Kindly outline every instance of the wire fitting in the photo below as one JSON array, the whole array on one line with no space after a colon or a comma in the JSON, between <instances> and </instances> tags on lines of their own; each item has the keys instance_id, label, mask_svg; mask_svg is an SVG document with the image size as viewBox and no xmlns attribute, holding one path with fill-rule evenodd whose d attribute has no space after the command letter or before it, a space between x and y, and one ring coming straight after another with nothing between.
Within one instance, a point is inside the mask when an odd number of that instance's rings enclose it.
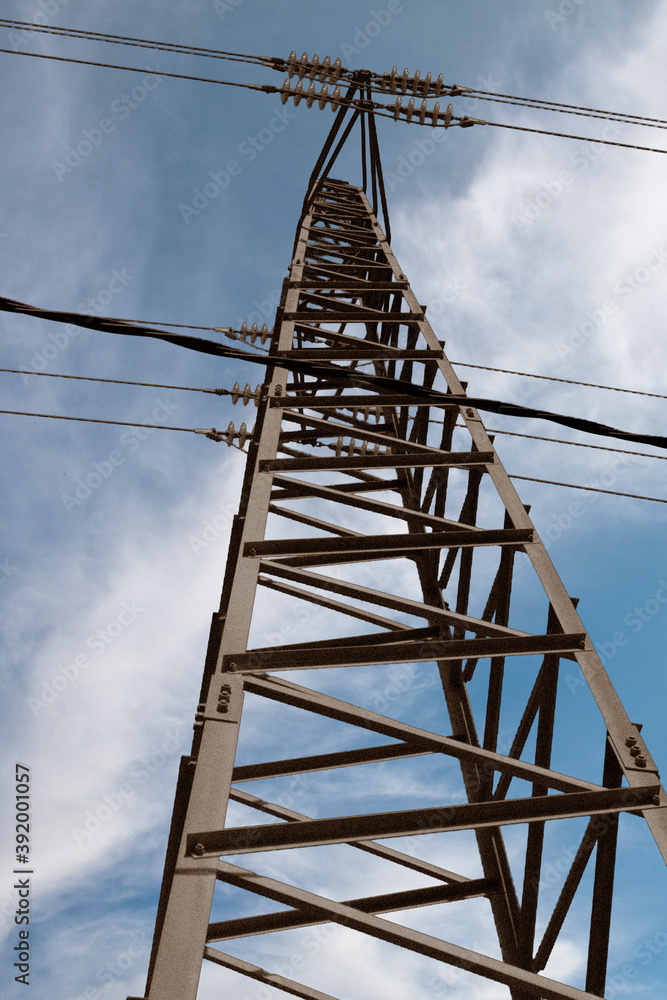
<instances>
[{"instance_id":1,"label":"wire fitting","mask_svg":"<svg viewBox=\"0 0 667 1000\"><path fill-rule=\"evenodd\" d=\"M195 429L195 433L203 434L208 438L219 443L224 442L229 446L235 446L242 449L248 439L252 437L252 431L248 432L246 424L242 423L238 431L235 430L234 422L230 422L225 432L219 431L215 428L205 429L199 428Z\"/></svg>"}]
</instances>

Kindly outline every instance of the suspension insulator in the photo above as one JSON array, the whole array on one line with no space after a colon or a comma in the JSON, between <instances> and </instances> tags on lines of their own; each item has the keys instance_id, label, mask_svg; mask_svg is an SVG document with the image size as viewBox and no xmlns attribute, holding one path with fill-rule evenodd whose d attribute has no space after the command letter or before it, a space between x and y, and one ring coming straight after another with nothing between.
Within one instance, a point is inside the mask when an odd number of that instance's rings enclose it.
<instances>
[{"instance_id":1,"label":"suspension insulator","mask_svg":"<svg viewBox=\"0 0 667 1000\"><path fill-rule=\"evenodd\" d=\"M443 87L443 74L439 74L435 84L434 92L436 97L439 97L442 91Z\"/></svg>"},{"instance_id":2,"label":"suspension insulator","mask_svg":"<svg viewBox=\"0 0 667 1000\"><path fill-rule=\"evenodd\" d=\"M329 77L330 82L335 82L340 76L343 71L340 58L339 56L335 61L331 69Z\"/></svg>"},{"instance_id":3,"label":"suspension insulator","mask_svg":"<svg viewBox=\"0 0 667 1000\"><path fill-rule=\"evenodd\" d=\"M397 88L397 68L398 67L394 66L391 72L389 82L389 91L395 93Z\"/></svg>"},{"instance_id":4,"label":"suspension insulator","mask_svg":"<svg viewBox=\"0 0 667 1000\"><path fill-rule=\"evenodd\" d=\"M438 122L440 106L439 102L436 102L432 110L431 115L431 120L432 126L435 126Z\"/></svg>"},{"instance_id":5,"label":"suspension insulator","mask_svg":"<svg viewBox=\"0 0 667 1000\"><path fill-rule=\"evenodd\" d=\"M308 67L308 57L306 52L304 52L298 65L298 74L300 79L302 79L306 72Z\"/></svg>"},{"instance_id":6,"label":"suspension insulator","mask_svg":"<svg viewBox=\"0 0 667 1000\"><path fill-rule=\"evenodd\" d=\"M284 82L280 92L281 94L281 100L282 104L286 104L292 92L291 90L289 78L284 81Z\"/></svg>"},{"instance_id":7,"label":"suspension insulator","mask_svg":"<svg viewBox=\"0 0 667 1000\"><path fill-rule=\"evenodd\" d=\"M230 422L228 426L227 430L224 435L224 439L229 447L233 445L235 434L234 422Z\"/></svg>"},{"instance_id":8,"label":"suspension insulator","mask_svg":"<svg viewBox=\"0 0 667 1000\"><path fill-rule=\"evenodd\" d=\"M315 78L319 72L320 63L317 54L314 54L311 63L311 68L309 76L312 82Z\"/></svg>"},{"instance_id":9,"label":"suspension insulator","mask_svg":"<svg viewBox=\"0 0 667 1000\"><path fill-rule=\"evenodd\" d=\"M292 95L293 96L295 107L299 104L303 95L303 84L301 79L299 79L295 87L295 89Z\"/></svg>"},{"instance_id":10,"label":"suspension insulator","mask_svg":"<svg viewBox=\"0 0 667 1000\"><path fill-rule=\"evenodd\" d=\"M400 95L396 97L396 101L393 107L394 116L394 120L398 120L401 112L401 99Z\"/></svg>"},{"instance_id":11,"label":"suspension insulator","mask_svg":"<svg viewBox=\"0 0 667 1000\"><path fill-rule=\"evenodd\" d=\"M240 448L243 448L248 437L248 432L246 424L242 423L239 430L238 435L238 443Z\"/></svg>"},{"instance_id":12,"label":"suspension insulator","mask_svg":"<svg viewBox=\"0 0 667 1000\"><path fill-rule=\"evenodd\" d=\"M453 113L453 108L451 102L447 107L445 112L444 119L445 128L449 127L452 119Z\"/></svg>"},{"instance_id":13,"label":"suspension insulator","mask_svg":"<svg viewBox=\"0 0 667 1000\"><path fill-rule=\"evenodd\" d=\"M306 103L308 108L312 107L312 105L317 95L316 96L315 84L311 81L307 92Z\"/></svg>"},{"instance_id":14,"label":"suspension insulator","mask_svg":"<svg viewBox=\"0 0 667 1000\"><path fill-rule=\"evenodd\" d=\"M408 103L406 110L406 117L408 122L412 121L412 117L414 112L414 100L415 99L411 98Z\"/></svg>"},{"instance_id":15,"label":"suspension insulator","mask_svg":"<svg viewBox=\"0 0 667 1000\"><path fill-rule=\"evenodd\" d=\"M260 334L260 339L263 346L266 340L271 338L273 330L269 330L266 324L264 324L261 329Z\"/></svg>"},{"instance_id":16,"label":"suspension insulator","mask_svg":"<svg viewBox=\"0 0 667 1000\"><path fill-rule=\"evenodd\" d=\"M343 438L339 437L336 442L335 451L336 457L341 457L343 445Z\"/></svg>"},{"instance_id":17,"label":"suspension insulator","mask_svg":"<svg viewBox=\"0 0 667 1000\"><path fill-rule=\"evenodd\" d=\"M320 93L319 108L323 110L328 102L328 87L325 82L322 87Z\"/></svg>"},{"instance_id":18,"label":"suspension insulator","mask_svg":"<svg viewBox=\"0 0 667 1000\"><path fill-rule=\"evenodd\" d=\"M425 119L427 110L427 105L426 100L422 100L419 112L419 118L420 124L424 124Z\"/></svg>"},{"instance_id":19,"label":"suspension insulator","mask_svg":"<svg viewBox=\"0 0 667 1000\"><path fill-rule=\"evenodd\" d=\"M430 90L432 77L429 71L423 81L422 88L422 92L424 96L428 96Z\"/></svg>"},{"instance_id":20,"label":"suspension insulator","mask_svg":"<svg viewBox=\"0 0 667 1000\"><path fill-rule=\"evenodd\" d=\"M238 382L236 382L233 387L231 392L231 396L233 404L236 404L239 398L240 394L240 387Z\"/></svg>"},{"instance_id":21,"label":"suspension insulator","mask_svg":"<svg viewBox=\"0 0 667 1000\"><path fill-rule=\"evenodd\" d=\"M412 84L412 92L417 95L418 91L420 78L420 73L418 69L413 77Z\"/></svg>"},{"instance_id":22,"label":"suspension insulator","mask_svg":"<svg viewBox=\"0 0 667 1000\"><path fill-rule=\"evenodd\" d=\"M331 103L332 112L336 112L336 107L340 102L341 96L340 87L336 86L333 92Z\"/></svg>"},{"instance_id":23,"label":"suspension insulator","mask_svg":"<svg viewBox=\"0 0 667 1000\"><path fill-rule=\"evenodd\" d=\"M406 95L407 92L408 83L409 77L409 69L405 68L402 75L401 82L401 92Z\"/></svg>"},{"instance_id":24,"label":"suspension insulator","mask_svg":"<svg viewBox=\"0 0 667 1000\"><path fill-rule=\"evenodd\" d=\"M297 60L296 53L293 49L287 61L287 70L290 80L296 71Z\"/></svg>"},{"instance_id":25,"label":"suspension insulator","mask_svg":"<svg viewBox=\"0 0 667 1000\"><path fill-rule=\"evenodd\" d=\"M330 57L326 56L320 68L319 81L324 83L329 73L331 64Z\"/></svg>"}]
</instances>

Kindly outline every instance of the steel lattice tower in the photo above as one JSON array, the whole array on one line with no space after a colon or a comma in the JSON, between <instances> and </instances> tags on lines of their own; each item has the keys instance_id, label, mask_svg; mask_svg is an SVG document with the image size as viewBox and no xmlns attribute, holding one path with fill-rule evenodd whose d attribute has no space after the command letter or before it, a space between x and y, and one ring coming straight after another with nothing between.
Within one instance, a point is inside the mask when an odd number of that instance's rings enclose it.
<instances>
[{"instance_id":1,"label":"steel lattice tower","mask_svg":"<svg viewBox=\"0 0 667 1000\"><path fill-rule=\"evenodd\" d=\"M578 1000L604 996L619 815L630 812L647 824L667 861L667 799L638 727L631 723L475 409L471 407L376 218L378 192L386 215L374 127L368 118L369 167L362 188L330 179L324 160L333 143L333 130L313 174L277 316L238 514L234 521L220 610L214 614L191 755L182 758L147 986L147 1000L195 1000L203 960L212 962L306 1000L331 1000L331 995L221 950L219 942L298 930L328 921L506 986L512 1000ZM600 780L551 769L569 732L567 713L555 711L562 660L578 662L598 707ZM351 857L361 891L343 902L302 886L314 873L310 862L297 884L262 873L275 870L277 852L304 852L336 844ZM588 892L588 960L585 991L542 975L574 899ZM406 763L427 767L434 794L423 807L380 812L363 809L360 783L371 792L379 764L384 776L405 775ZM549 863L548 826L587 817L556 905L537 919L543 866ZM235 758L245 695L261 706L275 705L279 759L238 765ZM448 942L447 903L486 899L501 958ZM331 634L262 648L248 646L266 600L278 600L286 620L303 621L315 605ZM235 786L309 773L322 776L316 820ZM472 878L426 859L437 836L466 830L482 876ZM409 686L380 712L373 709L372 690L384 691L393 665L416 665L431 678L430 698L412 698ZM370 895L364 888L364 864L384 865L388 887L396 873L412 872L419 887ZM224 827L229 799L272 818L254 825ZM328 719L327 752L303 752L312 719ZM506 829L519 823L527 832L520 864L510 863ZM232 886L246 915L221 918L216 894ZM429 934L382 915L417 908L430 920ZM516 720L510 742L498 740L509 698ZM340 788L360 814L337 816ZM513 579L532 615L510 606ZM377 841L408 837L408 851ZM251 903L259 896L282 905L278 911ZM339 725L340 742L331 744L332 721ZM363 192L370 174L373 206ZM290 679L305 670L305 686Z\"/></svg>"}]
</instances>

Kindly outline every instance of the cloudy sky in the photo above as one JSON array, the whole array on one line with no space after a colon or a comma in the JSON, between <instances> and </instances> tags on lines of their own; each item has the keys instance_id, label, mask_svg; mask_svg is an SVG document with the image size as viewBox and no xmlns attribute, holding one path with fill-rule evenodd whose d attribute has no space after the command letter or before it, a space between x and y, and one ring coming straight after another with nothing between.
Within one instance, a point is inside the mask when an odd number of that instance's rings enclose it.
<instances>
[{"instance_id":1,"label":"cloudy sky","mask_svg":"<svg viewBox=\"0 0 667 1000\"><path fill-rule=\"evenodd\" d=\"M34 828L33 997L98 1000L142 994L179 756L188 752L211 613L217 607L230 521L236 507L244 465L239 452L193 434L0 415L3 440L2 499L5 527L0 554L3 661L2 788L13 801L15 761L30 766ZM307 180L332 119L331 112L283 105L277 96L159 76L161 71L277 85L284 79L266 68L1 29L0 48L137 66L137 74L0 53L3 155L0 161L0 295L44 307L211 328L272 321ZM664 180L667 157L654 153L484 126L449 130L441 143L427 142L427 130L382 120L378 124L396 255L471 394L513 400L642 432L664 434L666 356L663 306L667 285ZM472 88L659 118L665 114L667 1L508 0L309 3L262 0L96 0L83 10L66 0L5 0L4 17L268 56L307 52L380 72L406 67ZM667 762L664 670L665 504L515 480L633 721L641 723L657 763ZM260 367L213 360L155 341L135 341L1 313L3 368L202 388L261 382ZM219 396L176 389L104 384L1 373L5 409L194 428L223 427L253 417ZM622 834L641 856L640 875L618 882L625 919L614 933L608 996L660 997L667 972L664 872L655 847L637 826ZM510 474L667 499L663 460L498 435L496 447ZM454 113L500 122L667 149L664 131L459 98ZM404 1000L418 984L424 996L494 1000L508 991L455 978L432 983L419 966L386 962L383 981L356 983L354 996ZM342 956L361 955L358 938L343 930L315 945L340 995L352 995ZM10 849L1 867L4 996L20 995L9 971L15 939ZM486 423L501 430L606 444L541 422L492 417ZM634 395L464 367L466 363L637 390ZM579 986L585 957L574 937L562 944L560 971ZM574 674L563 692L564 710L584 726L586 699ZM258 987L222 973L231 997L262 1000ZM482 910L461 933L481 947L489 928ZM312 805L313 784L283 791L303 813ZM358 183L357 147L342 157L338 176ZM281 622L267 606L262 644L268 644ZM13 846L14 816L3 808L3 842ZM338 849L330 848L322 864L333 882ZM367 940L363 956L384 960L379 944ZM219 995L207 970L201 1000ZM427 674L418 671L409 680L416 692Z\"/></svg>"}]
</instances>

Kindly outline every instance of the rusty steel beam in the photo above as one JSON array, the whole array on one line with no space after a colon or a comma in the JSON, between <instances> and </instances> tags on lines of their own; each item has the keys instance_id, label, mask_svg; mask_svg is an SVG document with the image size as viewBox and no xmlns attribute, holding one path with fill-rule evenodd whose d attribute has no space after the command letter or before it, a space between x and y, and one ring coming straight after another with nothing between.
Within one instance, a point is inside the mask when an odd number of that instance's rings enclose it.
<instances>
[{"instance_id":1,"label":"rusty steel beam","mask_svg":"<svg viewBox=\"0 0 667 1000\"><path fill-rule=\"evenodd\" d=\"M359 898L345 901L344 904L365 913L383 913L400 911L412 908L476 898L498 891L499 885L486 879L477 879L464 883L441 885ZM295 911L280 911L269 914L216 922L210 925L207 936L209 941L225 940L315 925L326 921L319 911L303 907Z\"/></svg>"},{"instance_id":2,"label":"rusty steel beam","mask_svg":"<svg viewBox=\"0 0 667 1000\"><path fill-rule=\"evenodd\" d=\"M356 840L413 836L461 830L473 830L519 823L597 815L656 806L660 785L606 790L537 796L521 799L481 802L464 805L339 817L306 821L292 824L276 824L193 832L188 835L187 848L189 856L199 857L346 843Z\"/></svg>"}]
</instances>

